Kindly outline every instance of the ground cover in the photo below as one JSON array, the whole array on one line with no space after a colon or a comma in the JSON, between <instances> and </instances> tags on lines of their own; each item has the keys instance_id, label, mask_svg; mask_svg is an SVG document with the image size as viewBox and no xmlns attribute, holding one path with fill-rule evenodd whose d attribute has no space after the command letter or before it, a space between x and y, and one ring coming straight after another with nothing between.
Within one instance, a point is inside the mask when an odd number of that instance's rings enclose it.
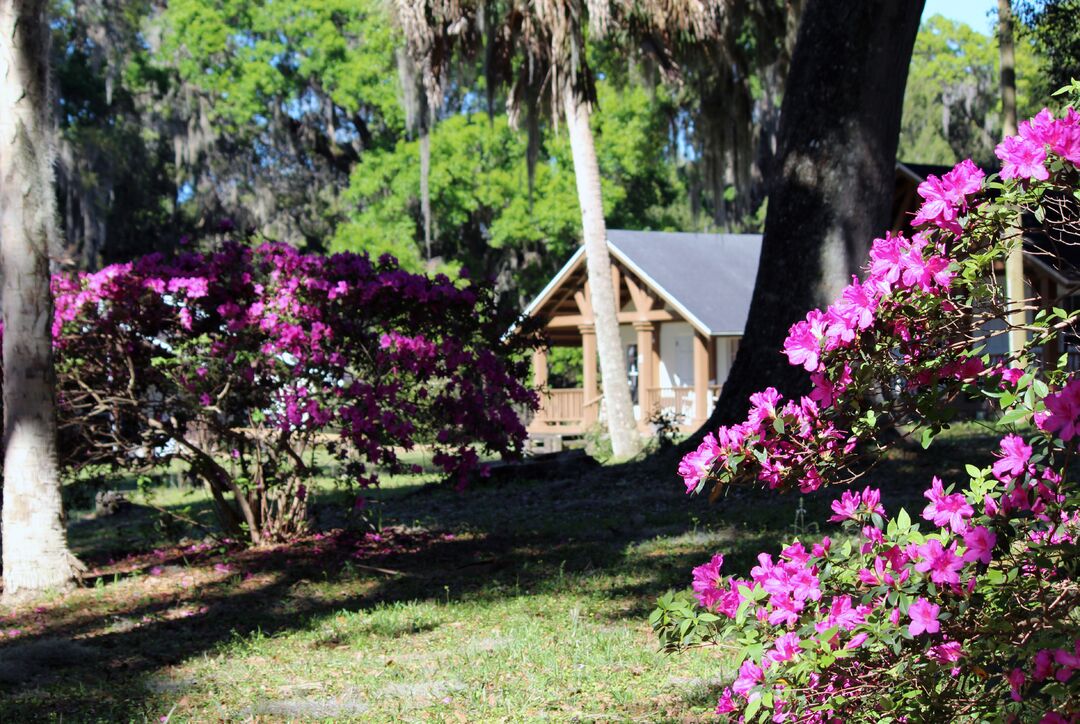
<instances>
[{"instance_id":1,"label":"ground cover","mask_svg":"<svg viewBox=\"0 0 1080 724\"><path fill-rule=\"evenodd\" d=\"M35 607L0 610L0 721L390 721L635 721L691 721L707 718L730 664L730 652L712 647L674 658L661 655L646 620L658 594L689 584L689 569L721 550L731 571L746 573L759 550L773 550L796 530L827 530L828 504L838 491L802 498L752 494L732 494L712 506L684 496L671 460L599 468L583 477L480 484L465 493L431 485L432 475L400 476L366 498L366 520L334 513L345 494L324 483L316 491L319 531L291 544L251 551L206 537L197 529L154 525L158 514L141 504L109 517L75 514L70 529L78 553L92 568L85 589ZM942 436L928 451L899 450L867 477L882 488L887 509L922 510L919 494L933 473L961 475L972 449L991 449L980 427L963 426ZM151 500L200 521L208 511L200 492L159 483Z\"/></svg>"}]
</instances>

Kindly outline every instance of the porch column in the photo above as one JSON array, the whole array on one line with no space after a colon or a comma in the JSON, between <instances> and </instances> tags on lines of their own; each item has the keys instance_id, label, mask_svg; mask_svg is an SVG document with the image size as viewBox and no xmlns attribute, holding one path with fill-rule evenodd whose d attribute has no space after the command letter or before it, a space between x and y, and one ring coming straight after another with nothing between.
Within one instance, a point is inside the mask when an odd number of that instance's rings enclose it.
<instances>
[{"instance_id":1,"label":"porch column","mask_svg":"<svg viewBox=\"0 0 1080 724\"><path fill-rule=\"evenodd\" d=\"M548 373L547 350L544 346L533 351L532 360L534 386L539 390L546 388L548 383Z\"/></svg>"},{"instance_id":2,"label":"porch column","mask_svg":"<svg viewBox=\"0 0 1080 724\"><path fill-rule=\"evenodd\" d=\"M583 414L583 423L590 424L598 419L599 404L595 401L598 396L598 358L594 324L585 324L578 327L582 337L582 349L583 367L582 380L584 409Z\"/></svg>"},{"instance_id":3,"label":"porch column","mask_svg":"<svg viewBox=\"0 0 1080 724\"><path fill-rule=\"evenodd\" d=\"M1057 295L1057 285L1055 280L1047 276L1042 280L1040 292L1040 308L1047 310L1053 308ZM1045 367L1050 368L1056 364L1061 353L1061 346L1059 341L1062 333L1058 332L1043 346L1043 363Z\"/></svg>"},{"instance_id":4,"label":"porch column","mask_svg":"<svg viewBox=\"0 0 1080 724\"><path fill-rule=\"evenodd\" d=\"M651 412L651 389L654 385L654 356L653 352L654 340L654 325L649 322L634 322L639 362L638 363L638 397L640 414L638 422L641 428L647 427L647 420Z\"/></svg>"},{"instance_id":5,"label":"porch column","mask_svg":"<svg viewBox=\"0 0 1080 724\"><path fill-rule=\"evenodd\" d=\"M708 339L702 334L695 332L693 343L693 368L694 390L694 426L700 425L708 418L708 385L709 375L708 364L709 360L708 349Z\"/></svg>"}]
</instances>

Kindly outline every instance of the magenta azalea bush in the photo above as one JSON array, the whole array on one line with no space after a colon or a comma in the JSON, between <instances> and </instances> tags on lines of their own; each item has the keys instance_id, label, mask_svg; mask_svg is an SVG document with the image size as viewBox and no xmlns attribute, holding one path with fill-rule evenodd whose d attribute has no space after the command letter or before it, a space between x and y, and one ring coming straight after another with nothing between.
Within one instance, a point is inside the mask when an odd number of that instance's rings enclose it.
<instances>
[{"instance_id":1,"label":"magenta azalea bush","mask_svg":"<svg viewBox=\"0 0 1080 724\"><path fill-rule=\"evenodd\" d=\"M1028 348L1015 359L996 360L984 353L988 337L1005 333L1006 304L995 269L1021 240L1018 224L1029 222L1028 235L1062 244L1080 231L1080 115L1071 107L1056 117L1045 109L997 148L1003 170L990 178L968 160L919 186L924 203L914 220L918 233L875 240L866 269L827 310L814 310L791 328L783 353L810 373L813 392L799 400L784 400L773 388L754 395L746 422L712 432L678 467L689 493L744 482L805 493L863 478L832 503L832 521L843 524L841 536L791 541L775 556L763 552L747 578L726 575L721 554L693 570L692 595L667 594L650 619L667 650L703 645L729 646L737 655L736 673L717 704L717 714L740 721L808 722L835 721L1080 721L1080 584L1076 583L1080 508L1074 461L1080 437L1080 377L1067 369L1066 356L1050 367L1036 364L1040 346L1057 334L1074 330L1078 316L1056 308L1032 310ZM897 430L921 437L925 445L949 421L955 399L981 397L996 406L1002 437L991 467L968 466L964 480L931 479L922 511L886 511L873 484L872 462Z\"/></svg>"},{"instance_id":2,"label":"magenta azalea bush","mask_svg":"<svg viewBox=\"0 0 1080 724\"><path fill-rule=\"evenodd\" d=\"M347 485L376 484L379 470L401 471L399 452L422 442L433 447L433 462L459 483L482 468L477 450L509 455L519 452L525 436L519 411L536 404L535 393L525 386L527 336L502 340L507 321L498 318L490 291L482 285L407 273L389 256L375 262L360 254L314 255L270 242L254 248L229 242L213 253L186 253L173 258L154 255L89 274L54 277L55 316L53 332L57 358L62 445L70 467L100 464L129 468L152 467L175 457L210 487L225 532L258 543L295 534L305 523L308 483L314 468L332 456Z\"/></svg>"}]
</instances>

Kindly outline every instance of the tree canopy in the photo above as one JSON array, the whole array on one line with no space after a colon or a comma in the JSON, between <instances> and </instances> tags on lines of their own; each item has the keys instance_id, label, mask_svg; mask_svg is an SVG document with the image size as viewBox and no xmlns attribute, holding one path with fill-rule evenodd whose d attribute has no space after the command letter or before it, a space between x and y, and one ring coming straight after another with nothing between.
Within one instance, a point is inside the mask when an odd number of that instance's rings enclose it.
<instances>
[{"instance_id":1,"label":"tree canopy","mask_svg":"<svg viewBox=\"0 0 1080 724\"><path fill-rule=\"evenodd\" d=\"M58 199L65 247L55 255L73 267L93 269L226 226L309 249L392 252L411 270L426 268L416 134L409 130L409 111L418 89L398 71L404 36L382 2L348 0L176 0L165 7L147 0L118 4L53 0L53 53L59 110ZM586 37L598 96L594 124L608 224L616 228L760 231L765 194L764 169L772 159L780 104L801 4L759 0L725 8L720 38L704 52L674 51L666 61L678 64L682 82L666 88L659 83L666 69L654 53L619 50L618 38ZM432 269L461 269L496 278L506 304L516 305L537 290L581 236L568 144L548 125L539 125L535 146L509 122L505 101L517 90L488 87L484 57L460 57L431 124ZM938 16L925 21L917 41L905 103L899 158L913 162L948 164L963 156L992 163L992 142L1000 133L995 40L956 22ZM1067 66L1069 30L1050 21L1067 10L1068 2L1017 4L1028 33L1018 45L1020 113L1031 114ZM529 155L535 155L535 177L529 190Z\"/></svg>"}]
</instances>

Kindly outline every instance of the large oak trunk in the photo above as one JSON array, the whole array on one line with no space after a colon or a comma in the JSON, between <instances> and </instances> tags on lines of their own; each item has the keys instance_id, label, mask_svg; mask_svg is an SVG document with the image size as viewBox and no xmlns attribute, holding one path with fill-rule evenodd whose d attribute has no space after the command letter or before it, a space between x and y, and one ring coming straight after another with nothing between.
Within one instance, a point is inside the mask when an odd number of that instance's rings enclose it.
<instances>
[{"instance_id":1,"label":"large oak trunk","mask_svg":"<svg viewBox=\"0 0 1080 724\"><path fill-rule=\"evenodd\" d=\"M3 322L4 481L2 518L4 598L8 600L72 586L77 563L68 551L63 521L56 437L55 384L51 339L52 304L48 250L56 231L52 167L53 157L48 120L48 51L50 32L46 18L46 0L0 0L0 262L3 278L0 300Z\"/></svg>"},{"instance_id":2,"label":"large oak trunk","mask_svg":"<svg viewBox=\"0 0 1080 724\"><path fill-rule=\"evenodd\" d=\"M616 458L625 459L638 453L640 439L636 431L626 366L618 327L615 292L612 281L611 265L602 202L599 171L592 132L589 123L590 107L571 89L563 94L565 113L571 144L575 175L582 216L586 266L602 379L602 388L613 453Z\"/></svg>"},{"instance_id":3,"label":"large oak trunk","mask_svg":"<svg viewBox=\"0 0 1080 724\"><path fill-rule=\"evenodd\" d=\"M770 172L768 207L759 268L744 338L714 413L692 442L694 446L704 430L744 420L750 394L772 385L786 394L797 394L808 387L806 371L789 365L780 351L790 326L813 308L830 304L866 260L870 242L888 229L903 95L924 0L866 0L862 2L809 1L802 17L781 111L777 157Z\"/></svg>"}]
</instances>

